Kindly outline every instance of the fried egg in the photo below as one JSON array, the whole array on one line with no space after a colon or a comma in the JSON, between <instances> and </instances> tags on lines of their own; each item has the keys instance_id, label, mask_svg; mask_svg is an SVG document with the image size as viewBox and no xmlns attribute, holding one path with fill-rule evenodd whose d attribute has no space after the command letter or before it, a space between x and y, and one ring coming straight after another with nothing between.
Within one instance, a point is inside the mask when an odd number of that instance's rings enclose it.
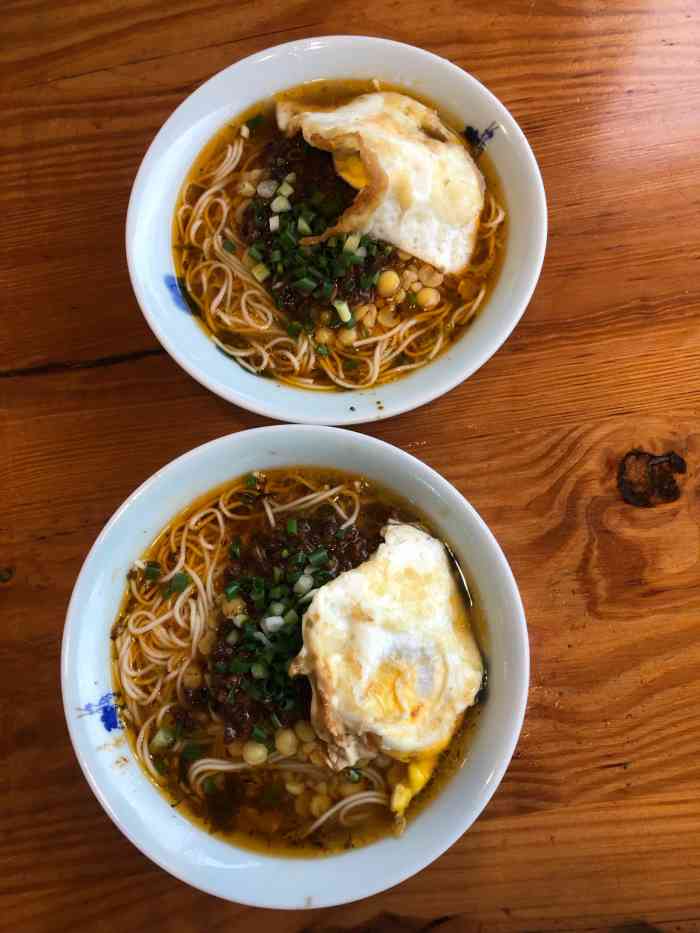
<instances>
[{"instance_id":1,"label":"fried egg","mask_svg":"<svg viewBox=\"0 0 700 933\"><path fill-rule=\"evenodd\" d=\"M291 101L277 102L276 115L279 128L290 137L301 131L309 145L333 152L335 171L360 191L353 204L320 238L310 238L308 243L342 232L360 232L385 241L434 266L444 272L459 273L465 269L473 252L484 198L484 179L465 146L454 132L445 126L434 110L405 95L391 92L378 92L359 96L349 103L334 108L310 107Z\"/></svg>"},{"instance_id":2,"label":"fried egg","mask_svg":"<svg viewBox=\"0 0 700 933\"><path fill-rule=\"evenodd\" d=\"M461 722L465 710L474 703L482 682L483 662L470 628L469 614L442 542L410 524L391 523L382 530L384 541L370 559L319 588L303 618L303 648L290 667L290 675L307 674L313 693L311 716L316 732L325 743L328 764L337 770L381 753L400 761L401 774L392 797L392 807L399 815L431 776L440 752L446 748Z\"/></svg>"}]
</instances>

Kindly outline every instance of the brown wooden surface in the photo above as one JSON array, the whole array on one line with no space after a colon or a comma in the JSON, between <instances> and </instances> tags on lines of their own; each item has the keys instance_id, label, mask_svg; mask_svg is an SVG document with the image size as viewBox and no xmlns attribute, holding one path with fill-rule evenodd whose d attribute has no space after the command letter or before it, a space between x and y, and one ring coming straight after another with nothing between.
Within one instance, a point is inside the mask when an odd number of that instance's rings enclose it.
<instances>
[{"instance_id":1,"label":"brown wooden surface","mask_svg":"<svg viewBox=\"0 0 700 933\"><path fill-rule=\"evenodd\" d=\"M282 931L299 931L308 923L350 924L386 910L429 917L461 912L481 931L608 930L641 921L678 933L700 930L700 491L698 487L700 360L700 10L696 0L469 0L346 0L342 3L199 0L70 0L5 0L0 18L0 260L4 324L0 331L0 567L13 567L14 579L0 588L0 756L0 931ZM472 71L504 101L529 136L543 172L550 208L550 238L542 279L525 318L501 352L468 382L427 408L371 427L371 433L413 452L443 473L472 501L496 533L513 565L528 612L533 664L530 704L520 746L500 790L477 825L428 870L382 896L332 911L281 914L245 909L206 896L169 877L135 850L105 816L81 776L62 720L58 673L60 641L67 599L85 552L110 514L136 485L180 452L216 436L264 423L203 391L162 352L146 326L130 290L122 244L129 187L148 142L171 110L210 74L247 54L288 39L339 32L385 35L424 46ZM614 486L615 463L633 445L682 452L690 466L680 502L646 511L623 505Z\"/></svg>"}]
</instances>

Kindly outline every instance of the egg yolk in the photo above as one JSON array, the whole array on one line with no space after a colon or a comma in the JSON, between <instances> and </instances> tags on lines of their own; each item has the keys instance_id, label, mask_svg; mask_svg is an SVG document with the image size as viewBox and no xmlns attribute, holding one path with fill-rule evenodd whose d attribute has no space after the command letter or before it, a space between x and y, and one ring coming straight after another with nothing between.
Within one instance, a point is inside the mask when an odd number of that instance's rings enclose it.
<instances>
[{"instance_id":1,"label":"egg yolk","mask_svg":"<svg viewBox=\"0 0 700 933\"><path fill-rule=\"evenodd\" d=\"M353 187L360 190L368 184L368 180L365 168L358 152L347 150L338 150L333 152L334 166L337 174Z\"/></svg>"},{"instance_id":2,"label":"egg yolk","mask_svg":"<svg viewBox=\"0 0 700 933\"><path fill-rule=\"evenodd\" d=\"M393 788L390 805L392 811L401 817L412 799L425 787L437 765L437 756L433 755L411 761L405 768L405 772Z\"/></svg>"}]
</instances>

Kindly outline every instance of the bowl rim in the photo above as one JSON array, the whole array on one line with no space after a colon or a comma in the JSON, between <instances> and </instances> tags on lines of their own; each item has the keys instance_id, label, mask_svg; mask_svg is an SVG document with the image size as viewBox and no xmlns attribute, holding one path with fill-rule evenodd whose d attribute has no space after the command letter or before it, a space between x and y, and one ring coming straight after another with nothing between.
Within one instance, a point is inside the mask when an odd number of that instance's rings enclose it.
<instances>
[{"instance_id":1,"label":"bowl rim","mask_svg":"<svg viewBox=\"0 0 700 933\"><path fill-rule=\"evenodd\" d=\"M100 532L84 560L74 586L66 613L61 650L61 689L64 714L73 750L88 785L104 810L124 836L151 861L170 874L189 885L210 894L245 905L273 909L301 909L298 903L264 903L236 893L235 900L215 885L193 880L175 861L154 853L149 834L132 832L110 804L110 790L90 768L89 753L82 751L86 740L77 736L75 712L77 684L71 683L71 664L75 651L79 616L86 611L82 605L92 583L93 564L101 565L100 553L105 541L137 502L162 480L165 475L189 464L193 470L204 453L220 446L225 448L232 438L242 436L261 441L261 447L272 438L286 433L313 434L322 440L334 434L336 441L356 443L368 450L373 447L388 450L398 463L409 467L417 463L425 476L458 497L464 510L489 544L501 571L516 622L515 635L519 643L515 652L517 671L510 672L521 682L513 710L512 727L497 764L478 798L474 816L455 821L453 830L428 840L410 864L392 872L390 867L361 894L331 895L326 902L316 897L308 906L314 909L352 902L388 889L420 872L453 845L478 819L499 785L509 765L521 733L528 698L530 663L526 617L518 588L506 557L493 534L478 513L458 489L431 467L400 448L371 436L338 428L309 425L275 425L239 431L213 439L182 454L160 468L136 488L115 511ZM357 857L371 845L331 858ZM287 862L287 857L265 856L270 862ZM235 852L258 855L227 842Z\"/></svg>"},{"instance_id":2,"label":"bowl rim","mask_svg":"<svg viewBox=\"0 0 700 933\"><path fill-rule=\"evenodd\" d=\"M212 84L244 63L254 64L266 62L271 55L298 54L311 47L365 43L376 48L377 55L396 49L408 50L420 59L433 61L451 73L455 79L469 85L485 97L498 114L499 121L508 124L508 132L516 138L533 181L537 208L532 220L533 235L536 240L536 258L526 273L526 283L521 292L518 311L485 341L481 351L451 376L437 377L415 394L404 392L397 401L384 401L371 419L371 423L411 411L428 404L465 382L493 356L507 340L526 311L540 277L547 243L548 221L546 194L539 166L526 136L506 106L473 75L446 58L414 45L374 36L338 34L300 39L270 47L240 59L217 72L200 85L179 104L156 133L141 161L130 192L125 229L125 245L130 282L139 307L153 334L172 359L198 383L225 400L253 413L284 422L335 426L368 423L368 416L341 405L331 421L327 416L314 414L312 405L291 406L288 400L295 396L280 396L279 400L265 401L245 394L190 362L150 310L135 273L134 238L142 193L158 159L156 151L160 142L185 108L204 95ZM300 402L312 393L295 387L285 387L294 390ZM427 365L439 366L440 358Z\"/></svg>"}]
</instances>

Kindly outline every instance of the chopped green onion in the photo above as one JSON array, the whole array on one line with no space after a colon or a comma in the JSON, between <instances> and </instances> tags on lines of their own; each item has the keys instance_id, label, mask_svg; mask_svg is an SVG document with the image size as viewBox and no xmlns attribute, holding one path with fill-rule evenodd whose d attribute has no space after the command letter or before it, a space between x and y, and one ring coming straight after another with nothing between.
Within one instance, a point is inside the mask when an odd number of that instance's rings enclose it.
<instances>
[{"instance_id":1,"label":"chopped green onion","mask_svg":"<svg viewBox=\"0 0 700 933\"><path fill-rule=\"evenodd\" d=\"M251 131L259 127L265 120L265 114L259 113L254 116L248 120L246 124Z\"/></svg>"},{"instance_id":2,"label":"chopped green onion","mask_svg":"<svg viewBox=\"0 0 700 933\"><path fill-rule=\"evenodd\" d=\"M285 175L284 181L288 183L292 183L296 181L296 173L294 172L290 172L286 177Z\"/></svg>"},{"instance_id":3,"label":"chopped green onion","mask_svg":"<svg viewBox=\"0 0 700 933\"><path fill-rule=\"evenodd\" d=\"M417 297L416 293L412 291L408 291L406 295L406 299L409 305L413 306L417 306Z\"/></svg>"},{"instance_id":4,"label":"chopped green onion","mask_svg":"<svg viewBox=\"0 0 700 933\"><path fill-rule=\"evenodd\" d=\"M250 489L257 487L257 478L253 473L246 475L245 479L245 483L246 487Z\"/></svg>"},{"instance_id":5,"label":"chopped green onion","mask_svg":"<svg viewBox=\"0 0 700 933\"><path fill-rule=\"evenodd\" d=\"M262 282L271 274L271 270L268 266L261 262L259 263L250 270L258 282Z\"/></svg>"},{"instance_id":6,"label":"chopped green onion","mask_svg":"<svg viewBox=\"0 0 700 933\"><path fill-rule=\"evenodd\" d=\"M236 253L236 244L232 241L228 239L225 239L222 244L225 251L232 253Z\"/></svg>"},{"instance_id":7,"label":"chopped green onion","mask_svg":"<svg viewBox=\"0 0 700 933\"><path fill-rule=\"evenodd\" d=\"M167 727L160 727L149 743L149 749L153 752L162 752L172 747L176 740L175 734L173 730Z\"/></svg>"},{"instance_id":8,"label":"chopped green onion","mask_svg":"<svg viewBox=\"0 0 700 933\"><path fill-rule=\"evenodd\" d=\"M341 321L344 323L350 322L352 318L352 314L346 301L337 300L333 302L333 306L336 310Z\"/></svg>"},{"instance_id":9,"label":"chopped green onion","mask_svg":"<svg viewBox=\"0 0 700 933\"><path fill-rule=\"evenodd\" d=\"M291 535L296 535L298 531L298 522L296 518L290 518L287 520L286 527L287 533Z\"/></svg>"},{"instance_id":10,"label":"chopped green onion","mask_svg":"<svg viewBox=\"0 0 700 933\"><path fill-rule=\"evenodd\" d=\"M323 547L320 547L309 555L308 559L311 566L317 568L322 566L328 563L329 558L327 550Z\"/></svg>"},{"instance_id":11,"label":"chopped green onion","mask_svg":"<svg viewBox=\"0 0 700 933\"><path fill-rule=\"evenodd\" d=\"M360 241L360 234L354 233L347 236L343 248L344 251L354 253L357 249L359 245Z\"/></svg>"},{"instance_id":12,"label":"chopped green onion","mask_svg":"<svg viewBox=\"0 0 700 933\"><path fill-rule=\"evenodd\" d=\"M270 204L271 210L275 213L282 213L291 210L291 205L287 197L281 195L277 195Z\"/></svg>"},{"instance_id":13,"label":"chopped green onion","mask_svg":"<svg viewBox=\"0 0 700 933\"><path fill-rule=\"evenodd\" d=\"M222 674L227 672L227 666L226 662L221 661L214 664L214 669L217 673Z\"/></svg>"},{"instance_id":14,"label":"chopped green onion","mask_svg":"<svg viewBox=\"0 0 700 933\"><path fill-rule=\"evenodd\" d=\"M268 737L268 732L262 727L258 725L253 727L251 733L251 737L258 742L265 743Z\"/></svg>"},{"instance_id":15,"label":"chopped green onion","mask_svg":"<svg viewBox=\"0 0 700 933\"><path fill-rule=\"evenodd\" d=\"M363 259L366 258L367 254L367 250L365 247L359 246L355 251L355 256Z\"/></svg>"},{"instance_id":16,"label":"chopped green onion","mask_svg":"<svg viewBox=\"0 0 700 933\"><path fill-rule=\"evenodd\" d=\"M327 281L322 285L321 292L321 297L325 299L330 298L334 290L334 286L332 282Z\"/></svg>"},{"instance_id":17,"label":"chopped green onion","mask_svg":"<svg viewBox=\"0 0 700 933\"><path fill-rule=\"evenodd\" d=\"M279 262L282 258L282 252L278 249L274 249L276 250L272 250L269 257L271 262Z\"/></svg>"},{"instance_id":18,"label":"chopped green onion","mask_svg":"<svg viewBox=\"0 0 700 933\"><path fill-rule=\"evenodd\" d=\"M298 623L299 619L298 613L293 609L289 609L283 617L285 624L292 625L292 624L296 625Z\"/></svg>"},{"instance_id":19,"label":"chopped green onion","mask_svg":"<svg viewBox=\"0 0 700 933\"><path fill-rule=\"evenodd\" d=\"M269 218L269 228L271 232L275 232L279 230L280 224L280 220L279 215L274 215Z\"/></svg>"},{"instance_id":20,"label":"chopped green onion","mask_svg":"<svg viewBox=\"0 0 700 933\"><path fill-rule=\"evenodd\" d=\"M240 629L245 623L249 621L249 617L244 613L236 615L233 619L234 624Z\"/></svg>"},{"instance_id":21,"label":"chopped green onion","mask_svg":"<svg viewBox=\"0 0 700 933\"><path fill-rule=\"evenodd\" d=\"M238 641L240 636L238 631L234 627L228 634L225 639L226 643L231 646L235 645Z\"/></svg>"},{"instance_id":22,"label":"chopped green onion","mask_svg":"<svg viewBox=\"0 0 700 933\"><path fill-rule=\"evenodd\" d=\"M284 604L278 601L270 603L268 607L268 611L271 616L277 616L282 614L285 610Z\"/></svg>"},{"instance_id":23,"label":"chopped green onion","mask_svg":"<svg viewBox=\"0 0 700 933\"><path fill-rule=\"evenodd\" d=\"M293 234L288 228L282 231L279 237L279 241L281 245L289 249L294 249L297 245L297 241Z\"/></svg>"},{"instance_id":24,"label":"chopped green onion","mask_svg":"<svg viewBox=\"0 0 700 933\"><path fill-rule=\"evenodd\" d=\"M197 760L203 756L203 750L199 745L189 744L185 746L180 754L183 759L190 762Z\"/></svg>"},{"instance_id":25,"label":"chopped green onion","mask_svg":"<svg viewBox=\"0 0 700 933\"><path fill-rule=\"evenodd\" d=\"M248 248L248 255L252 258L259 261L263 258L263 254L256 244Z\"/></svg>"},{"instance_id":26,"label":"chopped green onion","mask_svg":"<svg viewBox=\"0 0 700 933\"><path fill-rule=\"evenodd\" d=\"M188 573L180 571L180 572L175 573L173 577L163 585L162 592L164 597L168 597L174 594L179 594L183 592L191 582L191 579Z\"/></svg>"},{"instance_id":27,"label":"chopped green onion","mask_svg":"<svg viewBox=\"0 0 700 933\"><path fill-rule=\"evenodd\" d=\"M297 228L299 232L305 235L312 235L312 230L308 223L303 216L298 218L297 224Z\"/></svg>"},{"instance_id":28,"label":"chopped green onion","mask_svg":"<svg viewBox=\"0 0 700 933\"><path fill-rule=\"evenodd\" d=\"M273 724L277 729L282 728L282 723L277 715L273 710L270 717Z\"/></svg>"},{"instance_id":29,"label":"chopped green onion","mask_svg":"<svg viewBox=\"0 0 700 933\"><path fill-rule=\"evenodd\" d=\"M167 774L168 770L168 765L166 761L162 758L157 757L153 759L153 763L155 767L159 774L163 775Z\"/></svg>"},{"instance_id":30,"label":"chopped green onion","mask_svg":"<svg viewBox=\"0 0 700 933\"><path fill-rule=\"evenodd\" d=\"M162 571L160 563L156 561L147 561L144 570L144 575L146 579L151 581L156 580L160 577Z\"/></svg>"},{"instance_id":31,"label":"chopped green onion","mask_svg":"<svg viewBox=\"0 0 700 933\"><path fill-rule=\"evenodd\" d=\"M227 599L232 599L239 594L241 587L239 581L234 581L224 588L224 592Z\"/></svg>"},{"instance_id":32,"label":"chopped green onion","mask_svg":"<svg viewBox=\"0 0 700 933\"><path fill-rule=\"evenodd\" d=\"M268 676L269 670L266 664L260 662L256 662L251 665L250 672L252 676L256 679L264 679Z\"/></svg>"},{"instance_id":33,"label":"chopped green onion","mask_svg":"<svg viewBox=\"0 0 700 933\"><path fill-rule=\"evenodd\" d=\"M312 278L306 276L302 278L293 282L293 287L300 291L308 293L312 291L316 288L316 284Z\"/></svg>"},{"instance_id":34,"label":"chopped green onion","mask_svg":"<svg viewBox=\"0 0 700 933\"><path fill-rule=\"evenodd\" d=\"M283 584L276 586L270 590L270 597L275 600L278 600L288 595L289 595L289 587ZM277 570L281 568L275 568ZM283 576L283 572L281 571L281 572Z\"/></svg>"},{"instance_id":35,"label":"chopped green onion","mask_svg":"<svg viewBox=\"0 0 700 933\"><path fill-rule=\"evenodd\" d=\"M276 566L273 569L273 578L275 583L279 583L283 579L284 573L283 568ZM274 591L271 591L271 595L275 596L274 595Z\"/></svg>"},{"instance_id":36,"label":"chopped green onion","mask_svg":"<svg viewBox=\"0 0 700 933\"><path fill-rule=\"evenodd\" d=\"M250 662L239 658L233 658L229 663L229 672L236 674L248 673L251 668Z\"/></svg>"},{"instance_id":37,"label":"chopped green onion","mask_svg":"<svg viewBox=\"0 0 700 933\"><path fill-rule=\"evenodd\" d=\"M315 351L318 355L322 357L326 357L330 355L330 351L328 347L324 345L315 345Z\"/></svg>"},{"instance_id":38,"label":"chopped green onion","mask_svg":"<svg viewBox=\"0 0 700 933\"><path fill-rule=\"evenodd\" d=\"M347 768L345 771L346 776L348 781L352 783L358 783L361 779L362 775L357 769L351 768Z\"/></svg>"},{"instance_id":39,"label":"chopped green onion","mask_svg":"<svg viewBox=\"0 0 700 933\"><path fill-rule=\"evenodd\" d=\"M240 550L240 538L237 537L231 544L229 550L229 555L232 559L235 558L240 558L241 551Z\"/></svg>"},{"instance_id":40,"label":"chopped green onion","mask_svg":"<svg viewBox=\"0 0 700 933\"><path fill-rule=\"evenodd\" d=\"M294 591L298 596L302 596L312 589L314 582L312 576L304 573L299 578L294 585Z\"/></svg>"},{"instance_id":41,"label":"chopped green onion","mask_svg":"<svg viewBox=\"0 0 700 933\"><path fill-rule=\"evenodd\" d=\"M277 190L277 194L285 198L289 198L294 192L294 189L289 183L285 181L279 187Z\"/></svg>"},{"instance_id":42,"label":"chopped green onion","mask_svg":"<svg viewBox=\"0 0 700 933\"><path fill-rule=\"evenodd\" d=\"M287 333L292 337L296 337L300 334L302 330L302 326L297 322L291 322L287 328Z\"/></svg>"}]
</instances>

